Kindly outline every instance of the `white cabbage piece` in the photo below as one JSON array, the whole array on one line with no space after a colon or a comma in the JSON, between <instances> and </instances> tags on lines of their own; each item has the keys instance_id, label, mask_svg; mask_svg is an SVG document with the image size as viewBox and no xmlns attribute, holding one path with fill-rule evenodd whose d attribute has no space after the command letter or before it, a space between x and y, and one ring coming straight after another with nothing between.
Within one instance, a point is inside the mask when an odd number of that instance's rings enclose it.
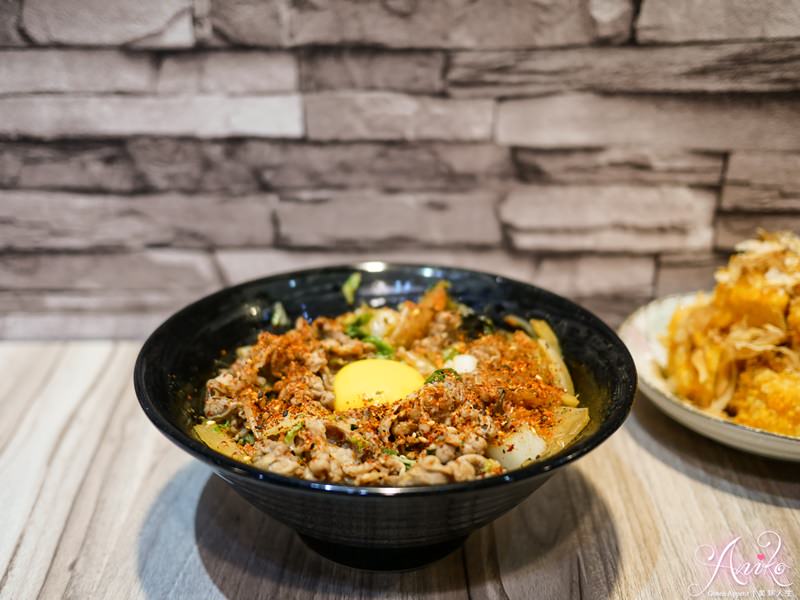
<instances>
[{"instance_id":1,"label":"white cabbage piece","mask_svg":"<svg viewBox=\"0 0 800 600\"><path fill-rule=\"evenodd\" d=\"M213 450L232 458L241 461L248 462L251 458L243 453L239 446L227 432L222 427L212 420L194 426L194 431L197 437L206 445Z\"/></svg>"},{"instance_id":2,"label":"white cabbage piece","mask_svg":"<svg viewBox=\"0 0 800 600\"><path fill-rule=\"evenodd\" d=\"M555 424L552 431L552 435L547 442L530 426L523 427L506 437L500 445L490 445L487 450L487 455L491 458L496 460L507 470L517 469L537 460L556 454L565 448L585 428L589 421L589 413L587 408L576 408L565 406L554 409Z\"/></svg>"},{"instance_id":3,"label":"white cabbage piece","mask_svg":"<svg viewBox=\"0 0 800 600\"><path fill-rule=\"evenodd\" d=\"M554 409L554 418L556 422L553 429L553 434L547 445L547 451L539 458L544 458L550 456L559 452L569 445L587 425L590 419L588 408L576 408L565 406Z\"/></svg>"},{"instance_id":4,"label":"white cabbage piece","mask_svg":"<svg viewBox=\"0 0 800 600\"><path fill-rule=\"evenodd\" d=\"M487 450L487 455L491 458L498 461L505 469L510 470L517 469L535 460L545 452L548 446L532 427L526 426L506 437L501 445L490 445Z\"/></svg>"}]
</instances>

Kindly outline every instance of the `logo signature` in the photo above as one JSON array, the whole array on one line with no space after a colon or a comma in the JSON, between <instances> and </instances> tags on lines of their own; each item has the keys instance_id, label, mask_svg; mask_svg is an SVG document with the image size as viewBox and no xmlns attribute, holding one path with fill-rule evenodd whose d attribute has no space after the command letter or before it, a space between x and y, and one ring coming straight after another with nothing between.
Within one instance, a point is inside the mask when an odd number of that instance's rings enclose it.
<instances>
[{"instance_id":1,"label":"logo signature","mask_svg":"<svg viewBox=\"0 0 800 600\"><path fill-rule=\"evenodd\" d=\"M708 591L712 584L725 574L738 586L747 586L753 583L771 584L780 588L789 588L792 584L788 571L792 568L781 559L782 538L776 531L766 530L755 538L756 547L753 551L742 547L741 536L736 537L721 549L708 544L701 545L696 548L694 557L696 562L710 569L710 575L704 583L692 583L688 588L688 593L695 598Z\"/></svg>"}]
</instances>

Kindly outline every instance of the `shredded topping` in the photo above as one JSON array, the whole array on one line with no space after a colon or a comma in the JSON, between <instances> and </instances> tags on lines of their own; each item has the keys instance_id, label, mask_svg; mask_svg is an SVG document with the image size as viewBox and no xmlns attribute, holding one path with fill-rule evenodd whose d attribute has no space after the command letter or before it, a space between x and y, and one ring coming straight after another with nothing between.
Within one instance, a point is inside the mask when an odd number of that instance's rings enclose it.
<instances>
[{"instance_id":1,"label":"shredded topping","mask_svg":"<svg viewBox=\"0 0 800 600\"><path fill-rule=\"evenodd\" d=\"M789 232L770 233L761 231L758 238L737 244L737 253L715 275L717 284L711 296L701 295L695 303L680 309L673 316L665 341L668 351L667 376L676 393L701 407L741 423L800 438L800 388L795 383L800 374L800 238ZM768 378L770 394L765 393Z\"/></svg>"}]
</instances>

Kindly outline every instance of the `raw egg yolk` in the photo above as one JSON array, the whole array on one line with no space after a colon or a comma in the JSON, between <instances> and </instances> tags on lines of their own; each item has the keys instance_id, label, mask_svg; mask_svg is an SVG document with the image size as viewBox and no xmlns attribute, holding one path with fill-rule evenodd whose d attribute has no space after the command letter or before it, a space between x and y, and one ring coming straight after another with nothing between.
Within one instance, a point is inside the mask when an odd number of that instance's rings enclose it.
<instances>
[{"instance_id":1,"label":"raw egg yolk","mask_svg":"<svg viewBox=\"0 0 800 600\"><path fill-rule=\"evenodd\" d=\"M394 402L401 399L420 388L425 383L422 375L409 365L397 361L382 359L365 359L350 363L341 369L334 378L334 411L342 411L363 407L368 404L382 404Z\"/></svg>"}]
</instances>

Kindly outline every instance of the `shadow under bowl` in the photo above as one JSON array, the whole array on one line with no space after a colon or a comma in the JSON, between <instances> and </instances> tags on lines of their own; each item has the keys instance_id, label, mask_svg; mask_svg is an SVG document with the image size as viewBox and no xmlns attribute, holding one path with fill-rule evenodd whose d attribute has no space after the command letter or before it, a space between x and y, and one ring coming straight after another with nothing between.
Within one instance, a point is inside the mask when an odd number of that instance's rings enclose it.
<instances>
[{"instance_id":1,"label":"shadow under bowl","mask_svg":"<svg viewBox=\"0 0 800 600\"><path fill-rule=\"evenodd\" d=\"M280 274L227 288L191 304L168 319L145 342L134 369L135 390L143 410L159 430L182 449L212 467L216 473L256 507L294 529L311 548L338 562L366 569L410 569L435 560L456 549L470 533L510 510L542 485L558 469L591 451L620 427L629 412L636 391L636 371L629 352L614 332L593 314L566 299L531 285L490 274L456 268L372 262ZM500 476L448 485L404 487L358 487L285 477L260 470L218 454L193 436L192 427L202 413L204 383L219 368L221 355L231 357L236 347L254 342L258 332L268 328L275 303L280 301L291 318L333 316L350 310L341 292L342 283L356 270L363 275L356 302L393 306L406 299L416 299L438 279L449 280L453 297L499 322L505 314L547 319L558 336L582 406L589 407L591 422L574 443L555 456Z\"/></svg>"}]
</instances>

